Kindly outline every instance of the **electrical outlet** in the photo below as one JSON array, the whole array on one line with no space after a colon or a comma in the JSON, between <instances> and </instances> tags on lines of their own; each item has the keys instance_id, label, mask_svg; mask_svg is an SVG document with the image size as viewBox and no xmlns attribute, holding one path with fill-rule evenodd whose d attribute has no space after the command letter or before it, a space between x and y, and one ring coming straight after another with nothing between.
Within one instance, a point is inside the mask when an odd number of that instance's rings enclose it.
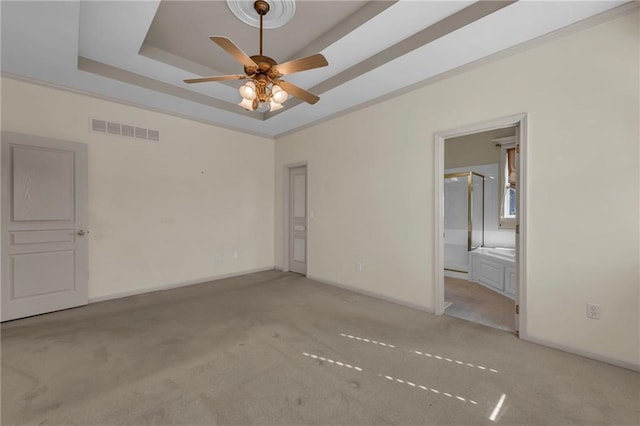
<instances>
[{"instance_id":1,"label":"electrical outlet","mask_svg":"<svg viewBox=\"0 0 640 426\"><path fill-rule=\"evenodd\" d=\"M599 320L600 318L600 305L591 303L587 303L586 308L586 317L590 319L595 319Z\"/></svg>"},{"instance_id":2,"label":"electrical outlet","mask_svg":"<svg viewBox=\"0 0 640 426\"><path fill-rule=\"evenodd\" d=\"M362 262L356 262L356 270L360 272L361 270L362 272Z\"/></svg>"}]
</instances>

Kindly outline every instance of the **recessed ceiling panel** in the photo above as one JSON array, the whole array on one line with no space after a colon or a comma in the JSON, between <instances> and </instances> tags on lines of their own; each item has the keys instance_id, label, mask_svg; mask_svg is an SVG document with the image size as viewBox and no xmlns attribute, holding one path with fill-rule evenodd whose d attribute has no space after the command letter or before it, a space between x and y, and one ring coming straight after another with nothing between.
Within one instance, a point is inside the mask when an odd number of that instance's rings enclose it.
<instances>
[{"instance_id":1,"label":"recessed ceiling panel","mask_svg":"<svg viewBox=\"0 0 640 426\"><path fill-rule=\"evenodd\" d=\"M242 67L221 49L209 40L210 35L220 35L229 38L249 55L259 54L259 30L244 23L234 16L225 1L162 1L159 6L145 39L144 44L201 65L224 74L231 74L242 72ZM342 21L366 5L370 1L297 1L295 16L285 25L276 29L265 29L263 42L264 54L273 58L278 62L284 62L293 58L308 45L335 27Z\"/></svg>"},{"instance_id":2,"label":"recessed ceiling panel","mask_svg":"<svg viewBox=\"0 0 640 426\"><path fill-rule=\"evenodd\" d=\"M528 48L541 40L567 33L559 30L570 25L590 25L636 9L637 3L623 1L530 2L494 1L350 1L298 0L294 18L282 28L265 31L264 54L280 62L321 52L329 60L329 66L287 76L286 80L321 96L319 103L310 106L292 97L277 113L246 112L236 104L240 101L236 80L232 86L222 83L187 85L182 80L199 76L242 73L242 67L207 37L214 34L229 37L250 55L258 53L259 31L235 18L224 1L132 1L63 2L39 1L2 1L1 49L3 75L45 82L136 105L265 136L280 135L444 77L502 52Z\"/></svg>"}]
</instances>

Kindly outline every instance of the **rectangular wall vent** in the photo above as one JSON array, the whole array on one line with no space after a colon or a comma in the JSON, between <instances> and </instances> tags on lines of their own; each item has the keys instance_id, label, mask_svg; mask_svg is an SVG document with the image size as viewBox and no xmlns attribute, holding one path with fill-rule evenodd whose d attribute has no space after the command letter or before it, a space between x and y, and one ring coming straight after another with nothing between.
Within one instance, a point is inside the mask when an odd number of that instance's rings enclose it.
<instances>
[{"instance_id":1,"label":"rectangular wall vent","mask_svg":"<svg viewBox=\"0 0 640 426\"><path fill-rule=\"evenodd\" d=\"M127 125L122 125L122 136L131 137L133 138L135 135L135 129L133 126Z\"/></svg>"},{"instance_id":2,"label":"rectangular wall vent","mask_svg":"<svg viewBox=\"0 0 640 426\"><path fill-rule=\"evenodd\" d=\"M106 133L107 126L106 121L101 120L91 119L91 129L93 132Z\"/></svg>"},{"instance_id":3,"label":"rectangular wall vent","mask_svg":"<svg viewBox=\"0 0 640 426\"><path fill-rule=\"evenodd\" d=\"M107 125L107 133L115 135L120 135L121 133L121 125L118 123L108 122Z\"/></svg>"},{"instance_id":4,"label":"rectangular wall vent","mask_svg":"<svg viewBox=\"0 0 640 426\"><path fill-rule=\"evenodd\" d=\"M138 138L143 139L147 139L147 129L143 128L136 127L135 130L135 137Z\"/></svg>"},{"instance_id":5,"label":"rectangular wall vent","mask_svg":"<svg viewBox=\"0 0 640 426\"><path fill-rule=\"evenodd\" d=\"M98 133L113 135L139 139L142 139L156 142L160 140L159 130L156 130L143 128L130 125L117 123L104 120L101 120L90 118L90 131Z\"/></svg>"}]
</instances>

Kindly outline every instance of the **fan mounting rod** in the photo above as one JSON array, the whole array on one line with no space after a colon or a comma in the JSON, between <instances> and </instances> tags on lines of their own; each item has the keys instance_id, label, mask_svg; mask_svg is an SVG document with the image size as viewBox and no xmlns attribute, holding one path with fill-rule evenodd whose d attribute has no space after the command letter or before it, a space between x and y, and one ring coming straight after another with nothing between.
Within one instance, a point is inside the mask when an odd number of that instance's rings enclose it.
<instances>
[{"instance_id":1,"label":"fan mounting rod","mask_svg":"<svg viewBox=\"0 0 640 426\"><path fill-rule=\"evenodd\" d=\"M264 55L263 54L263 17L267 14L270 9L269 4L264 0L256 0L254 3L254 8L260 17L260 47L259 45L260 56Z\"/></svg>"}]
</instances>

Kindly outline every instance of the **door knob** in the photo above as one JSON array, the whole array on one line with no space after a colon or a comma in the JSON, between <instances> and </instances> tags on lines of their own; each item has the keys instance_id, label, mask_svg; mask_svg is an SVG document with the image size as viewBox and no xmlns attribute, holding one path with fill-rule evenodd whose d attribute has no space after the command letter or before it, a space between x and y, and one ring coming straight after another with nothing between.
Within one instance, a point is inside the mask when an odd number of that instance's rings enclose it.
<instances>
[{"instance_id":1,"label":"door knob","mask_svg":"<svg viewBox=\"0 0 640 426\"><path fill-rule=\"evenodd\" d=\"M85 236L84 235L89 233L89 231L85 231L81 229L78 232L77 230L77 235L81 236Z\"/></svg>"}]
</instances>

